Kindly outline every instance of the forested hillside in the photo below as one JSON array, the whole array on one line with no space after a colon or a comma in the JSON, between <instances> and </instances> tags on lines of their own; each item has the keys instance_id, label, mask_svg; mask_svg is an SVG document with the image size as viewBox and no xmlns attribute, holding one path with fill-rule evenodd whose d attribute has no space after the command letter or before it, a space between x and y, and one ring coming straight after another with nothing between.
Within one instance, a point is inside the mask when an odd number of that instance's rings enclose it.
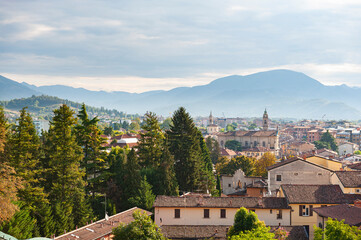
<instances>
[{"instance_id":1,"label":"forested hillside","mask_svg":"<svg viewBox=\"0 0 361 240\"><path fill-rule=\"evenodd\" d=\"M33 96L26 98L15 99L7 101L0 101L0 105L9 110L18 111L23 108L27 106L29 112L33 113L38 116L50 116L53 114L53 110L57 109L60 105L65 104L71 108L77 110L81 108L82 104L75 102L63 99L56 97L44 95L37 96L33 95ZM103 107L99 108L90 106L86 106L87 110L89 114L99 116L103 115L107 115L115 117L119 117L121 118L126 116L126 114L117 110L113 109L113 110L103 108Z\"/></svg>"}]
</instances>

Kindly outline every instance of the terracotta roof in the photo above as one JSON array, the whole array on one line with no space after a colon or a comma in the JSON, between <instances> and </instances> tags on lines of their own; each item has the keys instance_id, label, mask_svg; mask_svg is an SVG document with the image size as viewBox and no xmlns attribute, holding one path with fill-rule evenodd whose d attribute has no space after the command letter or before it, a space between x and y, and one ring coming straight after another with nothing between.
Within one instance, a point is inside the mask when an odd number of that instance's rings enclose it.
<instances>
[{"instance_id":1,"label":"terracotta roof","mask_svg":"<svg viewBox=\"0 0 361 240\"><path fill-rule=\"evenodd\" d=\"M239 130L241 131L235 131L223 133L219 133L216 135L221 136L257 136L262 137L273 136L277 136L277 131L245 131Z\"/></svg>"},{"instance_id":2,"label":"terracotta roof","mask_svg":"<svg viewBox=\"0 0 361 240\"><path fill-rule=\"evenodd\" d=\"M357 163L356 163L348 165L346 166L348 167L355 170L361 170L361 162Z\"/></svg>"},{"instance_id":3,"label":"terracotta roof","mask_svg":"<svg viewBox=\"0 0 361 240\"><path fill-rule=\"evenodd\" d=\"M335 173L345 188L361 188L361 171L336 171Z\"/></svg>"},{"instance_id":4,"label":"terracotta roof","mask_svg":"<svg viewBox=\"0 0 361 240\"><path fill-rule=\"evenodd\" d=\"M267 188L267 184L268 185L265 181L261 180L257 181L254 181L256 182L247 185L246 187L249 188Z\"/></svg>"},{"instance_id":5,"label":"terracotta roof","mask_svg":"<svg viewBox=\"0 0 361 240\"><path fill-rule=\"evenodd\" d=\"M343 204L341 205L331 206L319 208L314 208L313 210L320 216L327 218L337 219L338 221L345 220L344 223L348 224L352 226L361 226L361 208L353 206L347 204Z\"/></svg>"},{"instance_id":6,"label":"terracotta roof","mask_svg":"<svg viewBox=\"0 0 361 240\"><path fill-rule=\"evenodd\" d=\"M134 211L138 210L146 212L150 216L152 213L136 207L130 209L114 215L109 217L109 220L102 219L98 221L82 227L78 229L62 235L55 238L54 240L66 240L70 239L89 240L93 240L98 239L111 233L112 229L120 225L120 223L124 223L128 224L134 220L132 215Z\"/></svg>"},{"instance_id":7,"label":"terracotta roof","mask_svg":"<svg viewBox=\"0 0 361 240\"><path fill-rule=\"evenodd\" d=\"M354 204L356 200L361 200L361 194L344 194L344 196L346 200L347 203L350 204Z\"/></svg>"},{"instance_id":8,"label":"terracotta roof","mask_svg":"<svg viewBox=\"0 0 361 240\"><path fill-rule=\"evenodd\" d=\"M165 225L161 227L162 232L164 236L170 239L185 239L189 238L194 239L203 239L207 238L227 240L227 232L230 226L216 225Z\"/></svg>"},{"instance_id":9,"label":"terracotta roof","mask_svg":"<svg viewBox=\"0 0 361 240\"><path fill-rule=\"evenodd\" d=\"M220 154L223 156L236 156L237 154L235 151L227 148L221 148Z\"/></svg>"},{"instance_id":10,"label":"terracotta roof","mask_svg":"<svg viewBox=\"0 0 361 240\"><path fill-rule=\"evenodd\" d=\"M308 240L309 238L307 234L306 230L304 226L280 226L281 227L289 233L287 240ZM271 225L271 229L270 232L274 232L275 230L279 228L279 226L276 227L272 227Z\"/></svg>"},{"instance_id":11,"label":"terracotta roof","mask_svg":"<svg viewBox=\"0 0 361 240\"><path fill-rule=\"evenodd\" d=\"M267 152L274 151L270 149L265 147L259 146L255 146L257 147L249 148L242 149L242 152Z\"/></svg>"},{"instance_id":12,"label":"terracotta roof","mask_svg":"<svg viewBox=\"0 0 361 240\"><path fill-rule=\"evenodd\" d=\"M164 196L157 196L153 206L156 207L171 207L200 208L237 208L244 207L248 208L269 209L288 209L290 208L287 203L285 198L269 197L231 197L186 197Z\"/></svg>"},{"instance_id":13,"label":"terracotta roof","mask_svg":"<svg viewBox=\"0 0 361 240\"><path fill-rule=\"evenodd\" d=\"M289 204L303 203L318 204L338 204L345 203L346 199L339 185L316 185L290 184L281 185L284 194L287 199Z\"/></svg>"}]
</instances>

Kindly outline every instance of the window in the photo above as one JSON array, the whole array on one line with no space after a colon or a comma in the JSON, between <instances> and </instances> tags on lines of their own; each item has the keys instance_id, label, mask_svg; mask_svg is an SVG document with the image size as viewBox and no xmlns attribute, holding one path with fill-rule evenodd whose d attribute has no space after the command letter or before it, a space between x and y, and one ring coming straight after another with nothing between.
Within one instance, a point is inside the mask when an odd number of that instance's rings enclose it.
<instances>
[{"instance_id":1,"label":"window","mask_svg":"<svg viewBox=\"0 0 361 240\"><path fill-rule=\"evenodd\" d=\"M356 189L356 192L359 193L361 192L361 190L360 189Z\"/></svg>"},{"instance_id":2,"label":"window","mask_svg":"<svg viewBox=\"0 0 361 240\"><path fill-rule=\"evenodd\" d=\"M323 207L327 207L327 205L321 205L321 209Z\"/></svg>"},{"instance_id":3,"label":"window","mask_svg":"<svg viewBox=\"0 0 361 240\"><path fill-rule=\"evenodd\" d=\"M322 173L319 173L316 175L321 176L322 176Z\"/></svg>"},{"instance_id":4,"label":"window","mask_svg":"<svg viewBox=\"0 0 361 240\"><path fill-rule=\"evenodd\" d=\"M226 218L226 209L220 209L220 218Z\"/></svg>"},{"instance_id":5,"label":"window","mask_svg":"<svg viewBox=\"0 0 361 240\"><path fill-rule=\"evenodd\" d=\"M245 146L248 147L248 141L245 141Z\"/></svg>"},{"instance_id":6,"label":"window","mask_svg":"<svg viewBox=\"0 0 361 240\"><path fill-rule=\"evenodd\" d=\"M266 147L266 144L264 140L262 143L263 148L264 147Z\"/></svg>"},{"instance_id":7,"label":"window","mask_svg":"<svg viewBox=\"0 0 361 240\"><path fill-rule=\"evenodd\" d=\"M231 184L228 184L228 187L231 187Z\"/></svg>"},{"instance_id":8,"label":"window","mask_svg":"<svg viewBox=\"0 0 361 240\"><path fill-rule=\"evenodd\" d=\"M281 181L282 179L281 175L276 175L276 181Z\"/></svg>"},{"instance_id":9,"label":"window","mask_svg":"<svg viewBox=\"0 0 361 240\"><path fill-rule=\"evenodd\" d=\"M272 214L272 209L270 209L270 214Z\"/></svg>"},{"instance_id":10,"label":"window","mask_svg":"<svg viewBox=\"0 0 361 240\"><path fill-rule=\"evenodd\" d=\"M209 218L209 209L204 209L204 218Z\"/></svg>"},{"instance_id":11,"label":"window","mask_svg":"<svg viewBox=\"0 0 361 240\"><path fill-rule=\"evenodd\" d=\"M174 216L174 218L180 218L180 209L175 209Z\"/></svg>"},{"instance_id":12,"label":"window","mask_svg":"<svg viewBox=\"0 0 361 240\"><path fill-rule=\"evenodd\" d=\"M295 176L298 176L298 173L294 173Z\"/></svg>"},{"instance_id":13,"label":"window","mask_svg":"<svg viewBox=\"0 0 361 240\"><path fill-rule=\"evenodd\" d=\"M257 141L254 141L254 145L256 148L257 144Z\"/></svg>"},{"instance_id":14,"label":"window","mask_svg":"<svg viewBox=\"0 0 361 240\"><path fill-rule=\"evenodd\" d=\"M280 209L281 210L277 210L277 219L282 219L282 210Z\"/></svg>"},{"instance_id":15,"label":"window","mask_svg":"<svg viewBox=\"0 0 361 240\"><path fill-rule=\"evenodd\" d=\"M313 205L300 205L299 208L299 216L313 216Z\"/></svg>"}]
</instances>

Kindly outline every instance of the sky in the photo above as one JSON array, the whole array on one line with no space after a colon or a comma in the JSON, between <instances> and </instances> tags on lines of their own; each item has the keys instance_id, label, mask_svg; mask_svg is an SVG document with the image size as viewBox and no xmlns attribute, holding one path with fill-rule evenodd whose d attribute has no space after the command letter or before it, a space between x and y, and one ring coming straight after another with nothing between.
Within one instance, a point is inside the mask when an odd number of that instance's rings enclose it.
<instances>
[{"instance_id":1,"label":"sky","mask_svg":"<svg viewBox=\"0 0 361 240\"><path fill-rule=\"evenodd\" d=\"M181 86L192 86L206 84L217 78L235 74L242 75L274 69L288 69L302 72L327 85L346 84L350 86L361 86L361 0L254 0L250 1L212 0L133 0L129 1L119 0L64 0L60 1L38 0L0 0L0 74L13 80L38 85L47 85L60 84L96 90L139 92L162 89L166 90Z\"/></svg>"}]
</instances>

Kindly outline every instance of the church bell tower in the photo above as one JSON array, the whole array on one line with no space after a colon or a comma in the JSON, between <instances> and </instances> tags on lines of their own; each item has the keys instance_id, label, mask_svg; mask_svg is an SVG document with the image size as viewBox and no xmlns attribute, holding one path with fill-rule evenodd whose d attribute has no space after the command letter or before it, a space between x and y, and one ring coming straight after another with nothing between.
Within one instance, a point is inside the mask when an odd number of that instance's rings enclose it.
<instances>
[{"instance_id":1,"label":"church bell tower","mask_svg":"<svg viewBox=\"0 0 361 240\"><path fill-rule=\"evenodd\" d=\"M265 109L263 116L263 130L266 131L268 130L269 121L268 116L267 110Z\"/></svg>"}]
</instances>

